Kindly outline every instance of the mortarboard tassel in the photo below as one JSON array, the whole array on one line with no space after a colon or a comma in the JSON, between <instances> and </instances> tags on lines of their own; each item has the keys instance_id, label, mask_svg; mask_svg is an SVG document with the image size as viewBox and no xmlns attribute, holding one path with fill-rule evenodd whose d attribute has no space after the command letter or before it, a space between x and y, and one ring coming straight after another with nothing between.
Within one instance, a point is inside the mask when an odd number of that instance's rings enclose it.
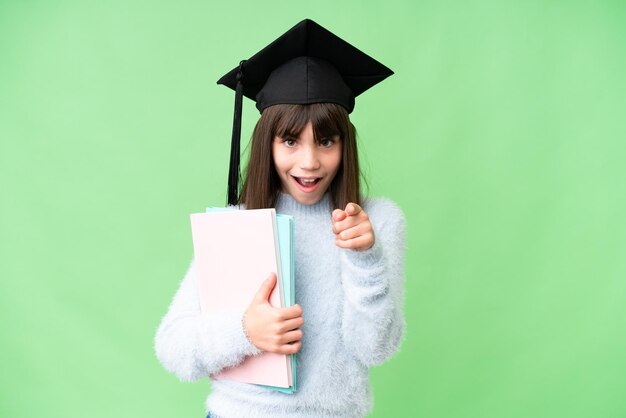
<instances>
[{"instance_id":1,"label":"mortarboard tassel","mask_svg":"<svg viewBox=\"0 0 626 418\"><path fill-rule=\"evenodd\" d=\"M236 88L233 125L231 147L228 186L228 205L236 205L238 202L238 187L240 172L240 145L241 123L242 107L243 85L243 65L247 60L242 60L239 65L239 68L236 77L237 83Z\"/></svg>"}]
</instances>

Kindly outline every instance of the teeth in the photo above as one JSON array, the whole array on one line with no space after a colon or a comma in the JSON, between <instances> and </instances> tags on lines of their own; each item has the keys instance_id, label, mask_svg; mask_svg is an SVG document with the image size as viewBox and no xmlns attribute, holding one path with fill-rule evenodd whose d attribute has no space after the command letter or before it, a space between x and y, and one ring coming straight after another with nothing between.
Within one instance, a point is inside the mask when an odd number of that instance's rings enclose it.
<instances>
[{"instance_id":1,"label":"teeth","mask_svg":"<svg viewBox=\"0 0 626 418\"><path fill-rule=\"evenodd\" d=\"M318 180L316 179L307 179L299 178L299 181L303 184L312 184L316 182Z\"/></svg>"}]
</instances>

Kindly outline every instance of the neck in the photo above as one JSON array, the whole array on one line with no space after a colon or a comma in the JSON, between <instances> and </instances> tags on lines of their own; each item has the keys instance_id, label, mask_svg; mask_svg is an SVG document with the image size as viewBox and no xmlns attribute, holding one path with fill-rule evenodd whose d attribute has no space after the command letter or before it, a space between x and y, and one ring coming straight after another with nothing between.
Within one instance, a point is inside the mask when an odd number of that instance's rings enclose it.
<instances>
[{"instance_id":1,"label":"neck","mask_svg":"<svg viewBox=\"0 0 626 418\"><path fill-rule=\"evenodd\" d=\"M291 214L300 213L298 214L315 215L322 215L327 216L331 213L330 200L330 193L326 192L320 200L314 204L308 205L302 204L298 202L289 194L284 192L280 192L276 206L276 210L278 213Z\"/></svg>"}]
</instances>

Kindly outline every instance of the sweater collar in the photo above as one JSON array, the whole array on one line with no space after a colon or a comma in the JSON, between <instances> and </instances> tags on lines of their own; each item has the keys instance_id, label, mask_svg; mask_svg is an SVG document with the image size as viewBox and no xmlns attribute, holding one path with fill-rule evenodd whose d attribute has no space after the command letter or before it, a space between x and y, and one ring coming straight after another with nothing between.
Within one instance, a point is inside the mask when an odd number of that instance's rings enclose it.
<instances>
[{"instance_id":1,"label":"sweater collar","mask_svg":"<svg viewBox=\"0 0 626 418\"><path fill-rule=\"evenodd\" d=\"M329 216L331 212L330 197L330 193L326 192L318 202L310 205L305 205L298 202L289 194L284 192L280 192L278 198L276 205L276 209L277 213L292 215L298 214L301 215L320 215Z\"/></svg>"}]
</instances>

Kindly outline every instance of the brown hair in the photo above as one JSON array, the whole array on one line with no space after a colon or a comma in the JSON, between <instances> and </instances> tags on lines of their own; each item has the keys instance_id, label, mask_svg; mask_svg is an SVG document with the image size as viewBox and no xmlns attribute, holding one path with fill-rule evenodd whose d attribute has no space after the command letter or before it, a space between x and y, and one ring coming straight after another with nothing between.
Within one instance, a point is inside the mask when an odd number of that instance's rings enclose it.
<instances>
[{"instance_id":1,"label":"brown hair","mask_svg":"<svg viewBox=\"0 0 626 418\"><path fill-rule=\"evenodd\" d=\"M275 137L298 136L307 124L311 120L315 140L339 134L342 147L342 159L338 170L329 187L331 205L342 209L351 202L361 205L360 174L356 138L356 129L349 119L348 112L342 106L332 103L315 103L306 105L294 104L280 104L267 107L263 112L253 131L249 158L242 189L239 199L239 204L245 204L247 209L269 208L275 207L281 188L280 179L275 169L272 152L272 145Z\"/></svg>"}]
</instances>

